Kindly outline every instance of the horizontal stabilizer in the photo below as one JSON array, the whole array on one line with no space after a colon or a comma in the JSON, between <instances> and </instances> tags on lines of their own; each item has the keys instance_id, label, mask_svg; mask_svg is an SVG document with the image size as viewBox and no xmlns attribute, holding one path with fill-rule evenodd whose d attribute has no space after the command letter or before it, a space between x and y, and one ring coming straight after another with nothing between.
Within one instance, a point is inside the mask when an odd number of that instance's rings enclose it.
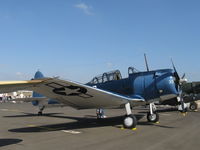
<instances>
[{"instance_id":1,"label":"horizontal stabilizer","mask_svg":"<svg viewBox=\"0 0 200 150\"><path fill-rule=\"evenodd\" d=\"M33 97L31 98L20 98L12 99L12 101L21 101L26 102L39 101L45 101L49 99L50 98L42 97Z\"/></svg>"}]
</instances>

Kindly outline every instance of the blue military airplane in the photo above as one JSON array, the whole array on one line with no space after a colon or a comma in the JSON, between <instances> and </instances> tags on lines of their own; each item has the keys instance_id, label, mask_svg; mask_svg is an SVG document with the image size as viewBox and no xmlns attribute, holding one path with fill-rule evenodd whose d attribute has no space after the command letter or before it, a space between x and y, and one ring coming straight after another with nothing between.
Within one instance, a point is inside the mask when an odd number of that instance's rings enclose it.
<instances>
[{"instance_id":1,"label":"blue military airplane","mask_svg":"<svg viewBox=\"0 0 200 150\"><path fill-rule=\"evenodd\" d=\"M49 99L57 100L61 104L67 105L73 107L77 109L89 109L93 108L97 109L112 108L125 108L126 112L123 122L123 126L126 128L135 128L137 124L137 119L133 114L131 109L135 106L144 105L149 104L149 111L147 114L147 120L150 122L157 122L159 118L154 102L159 101L163 101L177 97L181 97L181 88L180 90L181 81L176 69L173 64L174 69L166 69L154 70L150 71L147 64L147 71L139 72L132 67L129 68L128 78L122 78L120 71L116 70L111 72L104 73L101 75L94 77L91 81L86 84L82 84L77 82L55 78L44 77L41 72L37 73L41 75L39 78L26 81L4 81L0 82L0 92L8 92L20 90L24 89L31 90L37 93L39 93L42 95L34 95L39 97L43 97L43 95ZM103 113L100 112L97 116L97 118L102 118ZM38 101L34 101L35 105Z\"/></svg>"}]
</instances>

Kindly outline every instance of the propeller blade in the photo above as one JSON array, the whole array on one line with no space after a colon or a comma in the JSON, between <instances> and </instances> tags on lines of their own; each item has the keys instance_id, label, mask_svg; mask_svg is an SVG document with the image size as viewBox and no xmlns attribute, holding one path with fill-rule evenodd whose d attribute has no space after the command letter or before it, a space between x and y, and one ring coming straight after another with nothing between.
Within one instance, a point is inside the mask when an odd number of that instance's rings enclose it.
<instances>
[{"instance_id":1,"label":"propeller blade","mask_svg":"<svg viewBox=\"0 0 200 150\"><path fill-rule=\"evenodd\" d=\"M185 75L185 72L181 78L182 79L184 79L186 74Z\"/></svg>"},{"instance_id":2,"label":"propeller blade","mask_svg":"<svg viewBox=\"0 0 200 150\"><path fill-rule=\"evenodd\" d=\"M181 99L180 100L182 111L183 114L184 112L185 114L186 110L184 106L185 102L184 104L183 98L182 87L182 83L181 83L183 78L185 77L185 73L182 77L181 79L180 76L179 76L173 61L171 58L172 65L174 70L174 75L176 79L175 82L177 89L179 92L179 96L177 96Z\"/></svg>"},{"instance_id":3,"label":"propeller blade","mask_svg":"<svg viewBox=\"0 0 200 150\"><path fill-rule=\"evenodd\" d=\"M173 61L171 58L171 62L174 70L175 77L177 78L178 85L179 84L180 78L177 71Z\"/></svg>"},{"instance_id":4,"label":"propeller blade","mask_svg":"<svg viewBox=\"0 0 200 150\"><path fill-rule=\"evenodd\" d=\"M177 72L172 58L171 57L171 61L174 71Z\"/></svg>"}]
</instances>

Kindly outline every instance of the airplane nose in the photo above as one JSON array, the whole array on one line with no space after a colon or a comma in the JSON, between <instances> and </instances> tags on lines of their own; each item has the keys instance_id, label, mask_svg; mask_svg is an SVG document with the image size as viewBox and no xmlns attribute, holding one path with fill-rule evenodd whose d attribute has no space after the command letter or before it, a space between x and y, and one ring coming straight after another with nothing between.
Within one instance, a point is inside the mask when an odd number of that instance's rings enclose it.
<instances>
[{"instance_id":1,"label":"airplane nose","mask_svg":"<svg viewBox=\"0 0 200 150\"><path fill-rule=\"evenodd\" d=\"M179 93L179 85L177 81L177 79L174 75L174 77L172 76L170 77L169 78L169 92L173 94L178 95Z\"/></svg>"},{"instance_id":2,"label":"airplane nose","mask_svg":"<svg viewBox=\"0 0 200 150\"><path fill-rule=\"evenodd\" d=\"M177 87L176 89L176 84L174 80L174 76L171 74L166 74L162 76L161 75L160 80L157 80L157 86L158 92L160 96L163 100L166 99L174 98L174 97L178 96L179 93Z\"/></svg>"}]
</instances>

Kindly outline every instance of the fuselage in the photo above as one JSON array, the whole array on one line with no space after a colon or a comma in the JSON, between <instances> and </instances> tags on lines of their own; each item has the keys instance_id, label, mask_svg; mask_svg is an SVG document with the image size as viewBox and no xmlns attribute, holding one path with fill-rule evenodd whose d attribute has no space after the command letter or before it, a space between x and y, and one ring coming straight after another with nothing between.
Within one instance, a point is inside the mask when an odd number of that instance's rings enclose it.
<instances>
[{"instance_id":1,"label":"fuselage","mask_svg":"<svg viewBox=\"0 0 200 150\"><path fill-rule=\"evenodd\" d=\"M121 76L120 72L110 74L104 73L96 83L92 82L87 83L86 85L101 89L107 91L120 95L132 98L133 99L143 99L148 103L152 101L162 101L170 99L177 97L178 93L174 80L174 71L171 69L164 69L160 70L150 71L140 72L136 72L132 73L126 78L121 78ZM44 78L43 74L42 73L38 71L35 75L34 79L43 78ZM50 98L46 104L56 104L60 103L58 101ZM32 97L45 97L42 95L34 92ZM33 105L37 106L39 105L38 101L32 101ZM119 75L120 73L120 76L116 76L114 75Z\"/></svg>"},{"instance_id":2,"label":"fuselage","mask_svg":"<svg viewBox=\"0 0 200 150\"><path fill-rule=\"evenodd\" d=\"M161 70L150 71L142 72L138 72L130 74L129 74L128 78L121 79L117 80L112 80L104 82L94 84L90 82L86 84L90 86L91 86L108 91L127 96L133 98L142 98L146 100L147 101L156 101L156 100L160 101L164 101L164 100L176 97L178 94L174 80L174 71L171 69L163 69Z\"/></svg>"}]
</instances>

